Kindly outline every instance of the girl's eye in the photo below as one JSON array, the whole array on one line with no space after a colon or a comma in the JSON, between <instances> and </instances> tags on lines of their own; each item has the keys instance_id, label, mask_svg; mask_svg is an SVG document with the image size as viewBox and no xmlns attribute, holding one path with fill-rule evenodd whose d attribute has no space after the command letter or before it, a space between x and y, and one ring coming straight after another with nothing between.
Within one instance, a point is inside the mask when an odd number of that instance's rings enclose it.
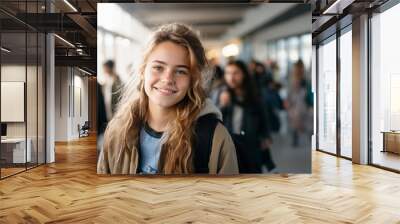
<instances>
[{"instance_id":1,"label":"girl's eye","mask_svg":"<svg viewBox=\"0 0 400 224\"><path fill-rule=\"evenodd\" d=\"M189 73L187 71L183 70L178 70L177 69L176 74L181 75L186 75Z\"/></svg>"},{"instance_id":2,"label":"girl's eye","mask_svg":"<svg viewBox=\"0 0 400 224\"><path fill-rule=\"evenodd\" d=\"M163 67L158 65L156 65L152 67L152 69L158 72L161 72L163 69Z\"/></svg>"}]
</instances>

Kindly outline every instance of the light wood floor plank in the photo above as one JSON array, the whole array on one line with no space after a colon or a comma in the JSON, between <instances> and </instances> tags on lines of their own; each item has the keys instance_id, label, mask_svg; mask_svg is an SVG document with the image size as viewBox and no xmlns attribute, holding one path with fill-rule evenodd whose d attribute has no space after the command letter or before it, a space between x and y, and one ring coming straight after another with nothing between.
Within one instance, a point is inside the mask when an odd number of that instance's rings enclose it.
<instances>
[{"instance_id":1,"label":"light wood floor plank","mask_svg":"<svg viewBox=\"0 0 400 224\"><path fill-rule=\"evenodd\" d=\"M56 144L56 163L43 166L0 181L0 223L179 223L386 223L400 223L400 175L372 167L352 164L351 162L318 152L313 152L313 174L290 175L286 178L280 175L227 177L162 177L96 176L96 142L93 136L72 142Z\"/></svg>"}]
</instances>

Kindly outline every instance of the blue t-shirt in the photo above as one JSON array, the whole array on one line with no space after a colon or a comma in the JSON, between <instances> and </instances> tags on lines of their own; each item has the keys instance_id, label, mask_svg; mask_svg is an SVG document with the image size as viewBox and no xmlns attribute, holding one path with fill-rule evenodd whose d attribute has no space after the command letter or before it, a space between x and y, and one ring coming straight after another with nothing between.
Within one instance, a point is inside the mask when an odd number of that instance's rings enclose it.
<instances>
[{"instance_id":1,"label":"blue t-shirt","mask_svg":"<svg viewBox=\"0 0 400 224\"><path fill-rule=\"evenodd\" d=\"M146 123L142 128L140 132L140 172L146 174L153 174L158 173L158 165L161 149L161 142L162 132L157 132L149 127Z\"/></svg>"}]
</instances>

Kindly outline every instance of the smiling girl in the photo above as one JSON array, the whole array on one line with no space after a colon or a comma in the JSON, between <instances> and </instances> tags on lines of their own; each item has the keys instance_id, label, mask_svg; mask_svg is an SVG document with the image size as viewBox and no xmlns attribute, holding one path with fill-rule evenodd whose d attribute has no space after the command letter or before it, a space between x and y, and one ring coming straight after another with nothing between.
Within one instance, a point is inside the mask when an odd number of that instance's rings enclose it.
<instances>
[{"instance_id":1,"label":"smiling girl","mask_svg":"<svg viewBox=\"0 0 400 224\"><path fill-rule=\"evenodd\" d=\"M210 174L238 174L238 167L235 148L230 135L222 124L218 122L215 128L208 130L197 128L203 122L207 122L211 119L222 119L221 113L206 97L203 85L208 66L203 46L195 33L185 25L179 24L169 24L161 27L156 31L148 45L143 57L143 61L137 72L127 84L116 115L110 122L105 132L103 149L100 154L97 168L98 174L183 174L202 173L206 172ZM198 165L199 155L205 155L198 150L205 150L207 144L200 142L198 137L209 132L213 133L209 158L206 169Z\"/></svg>"}]
</instances>

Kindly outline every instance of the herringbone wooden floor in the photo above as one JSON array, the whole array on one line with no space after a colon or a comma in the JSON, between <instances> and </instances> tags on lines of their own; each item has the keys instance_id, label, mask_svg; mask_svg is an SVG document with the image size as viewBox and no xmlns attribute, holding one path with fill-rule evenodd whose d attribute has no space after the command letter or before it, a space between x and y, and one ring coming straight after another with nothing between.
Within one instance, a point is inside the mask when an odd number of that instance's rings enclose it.
<instances>
[{"instance_id":1,"label":"herringbone wooden floor","mask_svg":"<svg viewBox=\"0 0 400 224\"><path fill-rule=\"evenodd\" d=\"M95 139L92 137L67 144L58 144L56 148L56 163L40 167L4 180L0 181L0 223L210 223L380 223L400 223L400 175L368 166L351 165L351 162L318 152L313 152L313 175L291 175L284 177L279 175L228 177L187 177L183 178L171 177L156 178L150 177L101 177L96 175L96 150Z\"/></svg>"}]
</instances>

